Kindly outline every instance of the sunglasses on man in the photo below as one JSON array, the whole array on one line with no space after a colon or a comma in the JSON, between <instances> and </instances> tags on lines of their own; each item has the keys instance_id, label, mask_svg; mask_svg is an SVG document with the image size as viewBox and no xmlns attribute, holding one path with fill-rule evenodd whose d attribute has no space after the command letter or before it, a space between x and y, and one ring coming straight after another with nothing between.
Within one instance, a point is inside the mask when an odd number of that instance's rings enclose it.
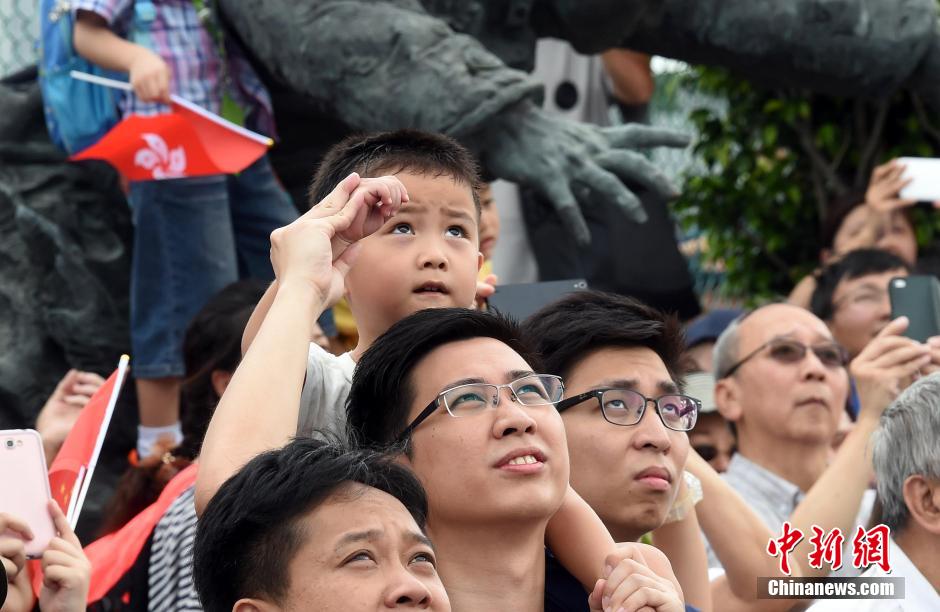
<instances>
[{"instance_id":1,"label":"sunglasses on man","mask_svg":"<svg viewBox=\"0 0 940 612\"><path fill-rule=\"evenodd\" d=\"M845 367L848 363L848 355L846 350L839 344L835 342L823 342L811 345L807 345L795 340L784 338L774 338L760 346L741 359L736 362L716 378L725 378L731 376L745 363L765 350L771 358L780 363L787 364L794 364L804 359L808 351L812 351L822 364L826 367L832 369Z\"/></svg>"}]
</instances>

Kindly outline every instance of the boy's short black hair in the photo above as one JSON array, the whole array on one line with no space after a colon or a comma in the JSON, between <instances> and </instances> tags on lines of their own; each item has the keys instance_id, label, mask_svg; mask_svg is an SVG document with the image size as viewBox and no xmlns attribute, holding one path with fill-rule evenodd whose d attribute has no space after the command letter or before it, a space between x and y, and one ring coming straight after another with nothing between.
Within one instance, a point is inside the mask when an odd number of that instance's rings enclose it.
<instances>
[{"instance_id":1,"label":"boy's short black hair","mask_svg":"<svg viewBox=\"0 0 940 612\"><path fill-rule=\"evenodd\" d=\"M599 349L614 347L646 347L655 352L662 360L671 378L680 385L682 378L681 356L684 348L684 335L677 316L665 314L633 298L605 292L586 290L570 294L548 305L526 319L522 327L524 340L540 354L550 374L567 377L580 361Z\"/></svg>"},{"instance_id":2,"label":"boy's short black hair","mask_svg":"<svg viewBox=\"0 0 940 612\"><path fill-rule=\"evenodd\" d=\"M844 280L853 280L867 275L878 274L894 270L904 270L910 273L911 267L904 260L891 253L880 249L868 248L851 251L837 261L824 268L816 277L816 286L810 300L810 311L825 322L831 320L834 314L833 296L840 282Z\"/></svg>"},{"instance_id":3,"label":"boy's short black hair","mask_svg":"<svg viewBox=\"0 0 940 612\"><path fill-rule=\"evenodd\" d=\"M338 443L307 438L294 440L282 448L256 456L223 484L207 506L198 523L194 546L193 577L202 605L207 612L229 612L238 600L247 597L261 597L278 602L285 596L289 586L288 566L306 538L298 523L331 495L350 483L357 483L383 491L401 501L423 531L426 523L427 501L425 493L414 473L388 456L365 450L352 450Z\"/></svg>"},{"instance_id":4,"label":"boy's short black hair","mask_svg":"<svg viewBox=\"0 0 940 612\"><path fill-rule=\"evenodd\" d=\"M364 352L356 367L348 399L348 426L354 441L365 446L383 448L392 444L408 424L411 405L414 400L413 370L418 362L438 347L462 340L487 337L501 341L522 356L534 371L541 372L541 362L521 339L521 332L516 322L498 314L460 308L433 308L417 312L395 323Z\"/></svg>"},{"instance_id":5,"label":"boy's short black hair","mask_svg":"<svg viewBox=\"0 0 940 612\"><path fill-rule=\"evenodd\" d=\"M480 213L480 202L477 193L482 186L478 162L468 150L455 140L445 135L410 129L403 129L394 131L348 137L331 147L320 164L308 192L308 203L312 207L322 200L345 178L354 171L365 177L370 177L407 171L422 175L451 177L454 181L467 185L471 191L478 218Z\"/></svg>"}]
</instances>

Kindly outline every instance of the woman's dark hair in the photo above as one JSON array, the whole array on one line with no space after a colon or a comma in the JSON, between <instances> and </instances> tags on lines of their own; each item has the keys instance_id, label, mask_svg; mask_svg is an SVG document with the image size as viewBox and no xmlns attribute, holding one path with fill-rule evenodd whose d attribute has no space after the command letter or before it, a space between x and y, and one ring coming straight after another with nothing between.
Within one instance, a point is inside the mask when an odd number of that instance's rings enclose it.
<instances>
[{"instance_id":1,"label":"woman's dark hair","mask_svg":"<svg viewBox=\"0 0 940 612\"><path fill-rule=\"evenodd\" d=\"M177 447L165 446L149 457L139 458L137 464L129 467L122 476L104 513L105 521L101 529L102 535L115 531L156 500L166 484L198 456L208 424L220 398L213 387L212 376L214 371L234 372L241 358L241 340L244 329L256 304L264 293L266 285L259 280L245 280L228 285L209 300L188 325L183 342L183 354L186 374L182 384L180 410L183 439Z\"/></svg>"},{"instance_id":2,"label":"woman's dark hair","mask_svg":"<svg viewBox=\"0 0 940 612\"><path fill-rule=\"evenodd\" d=\"M865 190L853 189L835 198L830 202L820 228L820 247L824 249L832 249L835 236L846 218L856 207L864 204L866 200Z\"/></svg>"},{"instance_id":3,"label":"woman's dark hair","mask_svg":"<svg viewBox=\"0 0 940 612\"><path fill-rule=\"evenodd\" d=\"M418 362L438 347L454 342L475 338L492 338L502 342L519 354L536 372L541 371L541 362L522 340L518 325L512 320L498 314L460 308L433 308L420 311L395 323L366 350L356 367L347 404L348 426L354 442L367 447L383 448L393 443L407 425L414 394L412 372Z\"/></svg>"},{"instance_id":4,"label":"woman's dark hair","mask_svg":"<svg viewBox=\"0 0 940 612\"><path fill-rule=\"evenodd\" d=\"M294 440L281 449L266 452L255 457L224 483L210 501L198 522L193 554L193 579L205 612L229 612L240 598L263 597L280 602L289 588L289 567L293 558L309 536L299 523L333 494L355 495L356 491L344 490L344 485L356 483L383 491L400 501L415 520L419 528L424 532L428 508L426 495L419 481L411 471L388 456L367 450L352 450L338 443L307 438Z\"/></svg>"},{"instance_id":5,"label":"woman's dark hair","mask_svg":"<svg viewBox=\"0 0 940 612\"><path fill-rule=\"evenodd\" d=\"M597 291L580 291L568 295L546 306L526 320L522 327L525 342L537 350L548 369L547 373L567 377L578 362L597 350L610 347L647 347L660 357L673 380L681 384L682 373L681 358L684 347L684 337L680 321L674 316L665 314L633 298Z\"/></svg>"}]
</instances>

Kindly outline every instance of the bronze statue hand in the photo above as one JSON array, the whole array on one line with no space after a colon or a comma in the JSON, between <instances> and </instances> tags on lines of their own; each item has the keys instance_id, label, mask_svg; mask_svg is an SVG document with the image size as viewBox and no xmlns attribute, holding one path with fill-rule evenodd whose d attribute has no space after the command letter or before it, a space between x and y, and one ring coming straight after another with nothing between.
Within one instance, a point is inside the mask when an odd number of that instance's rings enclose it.
<instances>
[{"instance_id":1,"label":"bronze statue hand","mask_svg":"<svg viewBox=\"0 0 940 612\"><path fill-rule=\"evenodd\" d=\"M651 162L633 149L657 146L686 147L690 137L670 130L635 124L604 128L551 116L527 100L494 117L479 134L478 150L485 165L499 177L533 187L548 199L565 221L569 223L579 244L586 245L590 240L590 233L581 211L600 200L613 202L636 222L645 222L647 215L639 200L625 184L630 183L639 184L668 199L679 194L671 181Z\"/></svg>"}]
</instances>

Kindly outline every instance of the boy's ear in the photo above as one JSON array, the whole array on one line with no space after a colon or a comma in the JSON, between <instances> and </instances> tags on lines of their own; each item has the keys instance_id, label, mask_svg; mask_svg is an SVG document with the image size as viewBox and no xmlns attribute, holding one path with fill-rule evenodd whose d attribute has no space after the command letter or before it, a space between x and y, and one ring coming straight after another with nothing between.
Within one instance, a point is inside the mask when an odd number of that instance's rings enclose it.
<instances>
[{"instance_id":1,"label":"boy's ear","mask_svg":"<svg viewBox=\"0 0 940 612\"><path fill-rule=\"evenodd\" d=\"M484 256L482 252L478 252L478 273L482 267L484 263Z\"/></svg>"}]
</instances>

